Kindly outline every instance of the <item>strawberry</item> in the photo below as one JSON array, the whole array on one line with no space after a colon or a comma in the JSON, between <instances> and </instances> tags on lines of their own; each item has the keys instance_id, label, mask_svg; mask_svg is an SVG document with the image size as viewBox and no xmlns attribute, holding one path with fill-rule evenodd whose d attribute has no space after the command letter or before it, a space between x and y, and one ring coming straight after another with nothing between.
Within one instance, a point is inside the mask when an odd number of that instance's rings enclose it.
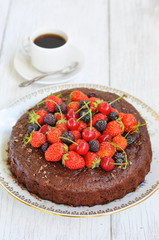
<instances>
[{"instance_id":1,"label":"strawberry","mask_svg":"<svg viewBox=\"0 0 159 240\"><path fill-rule=\"evenodd\" d=\"M122 121L122 119L125 114L126 113L120 112L118 116Z\"/></svg>"},{"instance_id":2,"label":"strawberry","mask_svg":"<svg viewBox=\"0 0 159 240\"><path fill-rule=\"evenodd\" d=\"M79 126L77 130L80 132L85 128L87 127L87 124L85 123L81 120L77 121L79 122Z\"/></svg>"},{"instance_id":3,"label":"strawberry","mask_svg":"<svg viewBox=\"0 0 159 240\"><path fill-rule=\"evenodd\" d=\"M71 109L72 109L76 112L79 108L79 103L77 102L70 102L67 106L67 112Z\"/></svg>"},{"instance_id":4,"label":"strawberry","mask_svg":"<svg viewBox=\"0 0 159 240\"><path fill-rule=\"evenodd\" d=\"M116 149L120 151L124 150L127 146L128 145L127 141L123 136L119 135L117 137L116 135L113 139L113 143L116 145Z\"/></svg>"},{"instance_id":5,"label":"strawberry","mask_svg":"<svg viewBox=\"0 0 159 240\"><path fill-rule=\"evenodd\" d=\"M49 113L48 112L42 109L40 111L39 109L36 113L39 117L37 120L40 125L43 125L44 124L44 120L45 116Z\"/></svg>"},{"instance_id":6,"label":"strawberry","mask_svg":"<svg viewBox=\"0 0 159 240\"><path fill-rule=\"evenodd\" d=\"M79 139L74 143L72 143L69 147L69 151L76 151L77 145L78 144L79 144L85 139Z\"/></svg>"},{"instance_id":7,"label":"strawberry","mask_svg":"<svg viewBox=\"0 0 159 240\"><path fill-rule=\"evenodd\" d=\"M45 133L49 130L50 126L51 125L45 124L39 129L39 132L44 133Z\"/></svg>"},{"instance_id":8,"label":"strawberry","mask_svg":"<svg viewBox=\"0 0 159 240\"><path fill-rule=\"evenodd\" d=\"M92 111L93 112L97 111L98 107L98 106L103 100L100 99L96 97L91 97L90 99L89 97L90 107Z\"/></svg>"},{"instance_id":9,"label":"strawberry","mask_svg":"<svg viewBox=\"0 0 159 240\"><path fill-rule=\"evenodd\" d=\"M46 99L46 105L47 109L51 112L54 112L56 105L62 103L62 99L54 95L50 95L52 96L48 96Z\"/></svg>"},{"instance_id":10,"label":"strawberry","mask_svg":"<svg viewBox=\"0 0 159 240\"><path fill-rule=\"evenodd\" d=\"M64 154L62 158L62 162L64 165L65 166L68 168L73 170L74 169L79 169L84 167L85 165L85 163L84 158L77 153L73 151L69 151L68 153Z\"/></svg>"},{"instance_id":11,"label":"strawberry","mask_svg":"<svg viewBox=\"0 0 159 240\"><path fill-rule=\"evenodd\" d=\"M57 112L53 115L56 117L57 121L62 119L66 119L65 115L58 112Z\"/></svg>"},{"instance_id":12,"label":"strawberry","mask_svg":"<svg viewBox=\"0 0 159 240\"><path fill-rule=\"evenodd\" d=\"M88 152L85 156L85 161L86 167L94 169L93 168L100 166L99 165L101 160L99 156L95 153L91 152Z\"/></svg>"},{"instance_id":13,"label":"strawberry","mask_svg":"<svg viewBox=\"0 0 159 240\"><path fill-rule=\"evenodd\" d=\"M109 142L102 142L100 145L99 151L97 153L98 156L102 158L105 157L112 157L115 153L115 147Z\"/></svg>"},{"instance_id":14,"label":"strawberry","mask_svg":"<svg viewBox=\"0 0 159 240\"><path fill-rule=\"evenodd\" d=\"M32 146L32 147L37 148L38 148L43 145L46 141L46 136L44 134L39 132L40 131L34 131L30 138L30 142Z\"/></svg>"},{"instance_id":15,"label":"strawberry","mask_svg":"<svg viewBox=\"0 0 159 240\"><path fill-rule=\"evenodd\" d=\"M136 119L134 115L132 114L124 114L123 118L122 116L122 121L125 127L125 131L127 132L136 130L135 126L136 128L138 124Z\"/></svg>"},{"instance_id":16,"label":"strawberry","mask_svg":"<svg viewBox=\"0 0 159 240\"><path fill-rule=\"evenodd\" d=\"M52 129L51 127L47 133L47 138L48 142L53 143L57 142L61 142L61 139L59 138L62 134L62 132L59 128L53 127Z\"/></svg>"},{"instance_id":17,"label":"strawberry","mask_svg":"<svg viewBox=\"0 0 159 240\"><path fill-rule=\"evenodd\" d=\"M114 169L115 165L112 163L115 163L114 159L113 159L110 157L105 157L103 158L102 159L102 160L100 164L101 168L105 170L106 171L110 171Z\"/></svg>"},{"instance_id":18,"label":"strawberry","mask_svg":"<svg viewBox=\"0 0 159 240\"><path fill-rule=\"evenodd\" d=\"M103 133L104 134L108 134L114 137L118 135L121 135L124 131L124 126L122 122L123 121L117 120L112 120L114 121L110 121L107 125L106 131L105 129Z\"/></svg>"},{"instance_id":19,"label":"strawberry","mask_svg":"<svg viewBox=\"0 0 159 240\"><path fill-rule=\"evenodd\" d=\"M81 139L81 133L77 130L72 130L69 132L73 133L74 137L75 137L75 141L79 139Z\"/></svg>"},{"instance_id":20,"label":"strawberry","mask_svg":"<svg viewBox=\"0 0 159 240\"><path fill-rule=\"evenodd\" d=\"M95 138L93 139L98 139L101 135L101 133L94 127L92 127L92 129L95 133Z\"/></svg>"},{"instance_id":21,"label":"strawberry","mask_svg":"<svg viewBox=\"0 0 159 240\"><path fill-rule=\"evenodd\" d=\"M70 94L70 99L73 101L81 102L79 101L83 100L88 100L88 96L82 92L78 90L74 91Z\"/></svg>"},{"instance_id":22,"label":"strawberry","mask_svg":"<svg viewBox=\"0 0 159 240\"><path fill-rule=\"evenodd\" d=\"M118 113L120 112L116 109L111 107L111 112L115 112Z\"/></svg>"},{"instance_id":23,"label":"strawberry","mask_svg":"<svg viewBox=\"0 0 159 240\"><path fill-rule=\"evenodd\" d=\"M54 162L59 161L61 160L63 155L68 151L68 146L66 144L58 142L54 143L50 146L48 148L45 152L45 158L47 161L51 161Z\"/></svg>"},{"instance_id":24,"label":"strawberry","mask_svg":"<svg viewBox=\"0 0 159 240\"><path fill-rule=\"evenodd\" d=\"M67 120L63 119L56 122L56 127L60 129L62 133L68 131L67 122Z\"/></svg>"},{"instance_id":25,"label":"strawberry","mask_svg":"<svg viewBox=\"0 0 159 240\"><path fill-rule=\"evenodd\" d=\"M98 113L94 115L92 119L92 125L94 126L98 120L107 120L107 118L104 114L100 113Z\"/></svg>"}]
</instances>

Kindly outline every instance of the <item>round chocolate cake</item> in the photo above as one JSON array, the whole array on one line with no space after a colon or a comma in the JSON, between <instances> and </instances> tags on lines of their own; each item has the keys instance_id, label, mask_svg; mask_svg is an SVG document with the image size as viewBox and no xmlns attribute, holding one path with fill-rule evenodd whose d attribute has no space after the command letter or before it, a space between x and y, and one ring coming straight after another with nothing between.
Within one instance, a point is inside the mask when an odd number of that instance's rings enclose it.
<instances>
[{"instance_id":1,"label":"round chocolate cake","mask_svg":"<svg viewBox=\"0 0 159 240\"><path fill-rule=\"evenodd\" d=\"M61 136L66 136L59 138L58 142L67 146L63 152L64 157L58 158L60 152L57 150L50 156L48 150L56 141L51 141L47 131L52 131L56 129L58 119L54 109L51 114L55 116L51 119L46 115L51 113L47 106L48 101L44 100L40 103L30 109L19 119L13 128L11 135L9 146L9 161L12 173L17 177L18 182L24 184L29 191L43 198L59 204L63 204L75 206L91 206L99 204L104 204L123 197L128 193L134 191L140 183L144 181L146 175L149 171L152 158L151 144L146 125L144 120L135 108L123 98L115 101L119 96L113 93L99 91L94 89L83 88L64 90L53 94L62 100L60 104L56 105L56 112L62 112L66 125L66 130L61 130ZM78 154L73 146L76 136L71 140L72 133L71 128L67 130L68 124L68 118L65 117L68 112L69 103L74 101L79 104L79 110L75 112L79 114L80 121L83 121L87 129L90 127L91 119L89 119L100 112L99 106L103 100L111 105L111 115L102 114L106 116L93 126L99 134L96 138L96 141L90 145L90 139L85 141L89 149L85 150L91 152L90 156L94 154L98 156L98 160L95 165L90 165L89 154ZM114 139L118 133L104 139L103 135L111 135L108 129L109 123L113 121L117 123L121 122L124 114L132 114L136 119L138 126L132 130L124 128L120 135L127 141L127 145L125 149L116 145ZM101 139L105 142L109 143L115 149L113 154L109 155L107 150L106 155L102 155L103 153L99 146L103 143ZM102 101L96 101L94 105L96 108L94 112L93 108L91 114L80 113L80 107L82 112L85 107L88 110L92 108L88 105L92 97ZM33 134L37 131L43 134L41 145L35 145L32 138ZM73 91L82 92L88 102L80 103L83 99L77 93L77 99L70 95ZM42 118L30 117L42 109L44 112L44 123L40 122ZM79 166L71 165L75 154L83 164ZM104 168L102 162L105 158L112 163L105 165L109 168ZM78 131L84 139L84 127ZM70 152L73 152L74 154L71 160L69 158L71 156ZM46 129L48 126L53 130ZM40 124L36 124L38 119ZM53 121L49 126L49 121ZM84 162L87 157L87 163ZM26 137L28 140L26 145ZM61 105L61 110L58 109ZM69 109L74 107L72 105Z\"/></svg>"}]
</instances>

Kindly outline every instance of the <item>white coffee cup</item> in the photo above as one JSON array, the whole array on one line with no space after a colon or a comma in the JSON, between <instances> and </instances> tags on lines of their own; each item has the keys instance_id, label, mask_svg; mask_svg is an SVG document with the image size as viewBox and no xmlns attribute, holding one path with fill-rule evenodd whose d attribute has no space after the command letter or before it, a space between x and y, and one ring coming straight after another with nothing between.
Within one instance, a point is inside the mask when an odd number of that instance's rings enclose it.
<instances>
[{"instance_id":1,"label":"white coffee cup","mask_svg":"<svg viewBox=\"0 0 159 240\"><path fill-rule=\"evenodd\" d=\"M63 68L67 66L73 62L78 61L78 57L74 50L75 49L71 43L70 39L69 39L67 34L64 31L56 29L48 28L44 29L42 29L35 32L30 35L27 39L27 44L26 42L26 37L24 42L23 40L23 52L28 55L30 56L31 62L34 67L40 71L44 72L55 71ZM35 44L35 39L40 36L47 34L53 34L61 36L65 41L64 45L54 48L47 48L41 47Z\"/></svg>"}]
</instances>

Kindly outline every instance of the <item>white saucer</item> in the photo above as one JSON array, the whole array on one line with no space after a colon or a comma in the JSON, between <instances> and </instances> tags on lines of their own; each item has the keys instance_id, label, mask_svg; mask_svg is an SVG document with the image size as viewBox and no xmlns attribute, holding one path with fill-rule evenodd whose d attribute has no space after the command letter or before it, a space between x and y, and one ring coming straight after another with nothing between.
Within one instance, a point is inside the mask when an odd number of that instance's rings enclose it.
<instances>
[{"instance_id":1,"label":"white saucer","mask_svg":"<svg viewBox=\"0 0 159 240\"><path fill-rule=\"evenodd\" d=\"M33 67L31 63L30 58L29 56L25 56L20 50L15 54L14 61L14 66L19 75L20 75L23 77L22 81L27 80L29 80L37 76L42 74L42 73ZM80 49L74 46L71 46L74 48L73 51L76 57L76 61L80 62L79 63L79 65L75 71L74 71L69 74L65 75L61 75L49 76L38 81L37 83L40 84L58 84L70 81L75 76L80 72L83 67L84 63L84 58L83 54Z\"/></svg>"}]
</instances>

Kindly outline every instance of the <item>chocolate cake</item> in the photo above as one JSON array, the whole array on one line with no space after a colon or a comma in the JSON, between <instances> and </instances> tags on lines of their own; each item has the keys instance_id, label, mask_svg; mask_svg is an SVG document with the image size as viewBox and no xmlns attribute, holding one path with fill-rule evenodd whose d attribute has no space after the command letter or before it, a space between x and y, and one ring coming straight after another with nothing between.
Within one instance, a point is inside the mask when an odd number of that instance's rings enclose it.
<instances>
[{"instance_id":1,"label":"chocolate cake","mask_svg":"<svg viewBox=\"0 0 159 240\"><path fill-rule=\"evenodd\" d=\"M64 204L74 206L91 206L99 204L105 204L116 199L119 199L123 197L128 193L134 191L140 183L144 181L146 175L149 171L152 158L151 144L146 125L139 128L139 131L133 131L129 134L136 140L131 144L129 144L125 150L129 163L124 170L122 164L116 165L112 171L106 171L100 167L92 168L85 167L73 170L66 167L62 164L62 161L53 162L45 160L45 156L41 148L33 148L30 143L24 145L24 139L28 135L27 131L29 123L29 113L34 110L35 112L42 108L48 111L44 102L39 105L37 105L28 110L17 122L13 128L10 139L9 148L9 161L12 173L17 177L18 182L25 185L29 192L33 193L44 199L60 204ZM65 90L55 93L56 97L59 93L61 97L66 104L68 103L70 93L75 90L79 90L88 95L88 93L92 92L96 94L105 101L110 102L119 97L119 96L113 93L100 91L93 89L82 88L78 89ZM139 113L130 103L123 99L112 103L112 107L123 113L132 113L140 124L146 123Z\"/></svg>"}]
</instances>

